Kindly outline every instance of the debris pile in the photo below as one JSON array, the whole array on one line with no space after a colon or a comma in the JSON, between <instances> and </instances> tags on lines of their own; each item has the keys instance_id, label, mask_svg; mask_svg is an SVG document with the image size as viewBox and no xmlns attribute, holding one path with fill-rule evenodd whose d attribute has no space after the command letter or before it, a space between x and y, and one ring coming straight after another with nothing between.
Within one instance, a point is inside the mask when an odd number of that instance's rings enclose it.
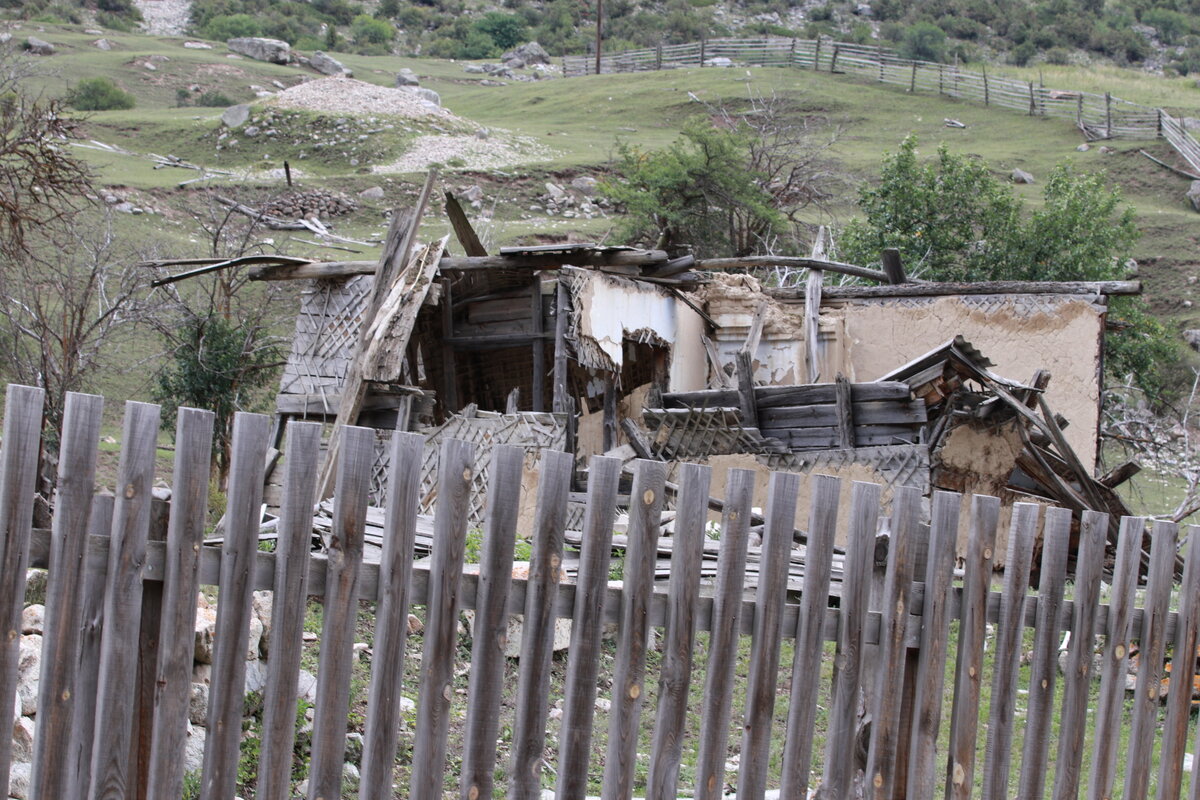
<instances>
[{"instance_id":1,"label":"debris pile","mask_svg":"<svg viewBox=\"0 0 1200 800\"><path fill-rule=\"evenodd\" d=\"M352 213L357 209L357 202L334 191L319 189L305 191L289 193L274 199L263 207L263 212L270 215L289 218L312 217L324 218Z\"/></svg>"}]
</instances>

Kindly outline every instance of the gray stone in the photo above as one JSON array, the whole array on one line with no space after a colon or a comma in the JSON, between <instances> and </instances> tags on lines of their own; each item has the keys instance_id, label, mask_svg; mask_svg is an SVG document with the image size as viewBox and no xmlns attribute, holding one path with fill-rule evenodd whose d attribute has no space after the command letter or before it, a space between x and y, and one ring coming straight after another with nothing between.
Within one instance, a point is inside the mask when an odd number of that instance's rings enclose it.
<instances>
[{"instance_id":1,"label":"gray stone","mask_svg":"<svg viewBox=\"0 0 1200 800\"><path fill-rule=\"evenodd\" d=\"M1182 335L1184 340L1193 350L1200 351L1200 329L1191 329L1183 331Z\"/></svg>"},{"instance_id":2,"label":"gray stone","mask_svg":"<svg viewBox=\"0 0 1200 800\"><path fill-rule=\"evenodd\" d=\"M396 76L395 87L415 87L421 85L418 76L409 68L401 68Z\"/></svg>"},{"instance_id":3,"label":"gray stone","mask_svg":"<svg viewBox=\"0 0 1200 800\"><path fill-rule=\"evenodd\" d=\"M299 671L299 678L297 688L297 697L311 701L315 701L317 686L317 680L315 676L304 670Z\"/></svg>"},{"instance_id":4,"label":"gray stone","mask_svg":"<svg viewBox=\"0 0 1200 800\"><path fill-rule=\"evenodd\" d=\"M506 52L501 56L501 60L507 63L511 60L521 60L522 66L536 64L548 64L552 62L550 56L538 42L532 41L521 45L514 49Z\"/></svg>"},{"instance_id":5,"label":"gray stone","mask_svg":"<svg viewBox=\"0 0 1200 800\"><path fill-rule=\"evenodd\" d=\"M422 87L416 87L410 90L426 102L436 106L441 106L441 102L440 95L434 90Z\"/></svg>"},{"instance_id":6,"label":"gray stone","mask_svg":"<svg viewBox=\"0 0 1200 800\"><path fill-rule=\"evenodd\" d=\"M35 634L20 637L18 661L18 678L17 687L21 714L32 717L36 712L40 681L42 642L42 636Z\"/></svg>"},{"instance_id":7,"label":"gray stone","mask_svg":"<svg viewBox=\"0 0 1200 800\"><path fill-rule=\"evenodd\" d=\"M523 68L526 66L526 62L520 57L514 57L503 60L503 64L507 67L514 70Z\"/></svg>"},{"instance_id":8,"label":"gray stone","mask_svg":"<svg viewBox=\"0 0 1200 800\"><path fill-rule=\"evenodd\" d=\"M43 605L39 604L33 604L25 608L22 613L21 622L23 634L43 634L45 609Z\"/></svg>"},{"instance_id":9,"label":"gray stone","mask_svg":"<svg viewBox=\"0 0 1200 800\"><path fill-rule=\"evenodd\" d=\"M244 124L249 118L250 114L250 106L247 104L238 104L227 108L222 114L221 119L224 125L231 128L237 128Z\"/></svg>"},{"instance_id":10,"label":"gray stone","mask_svg":"<svg viewBox=\"0 0 1200 800\"><path fill-rule=\"evenodd\" d=\"M13 725L12 736L12 750L11 757L13 761L24 762L32 762L35 734L35 721L27 716L20 716Z\"/></svg>"},{"instance_id":11,"label":"gray stone","mask_svg":"<svg viewBox=\"0 0 1200 800\"><path fill-rule=\"evenodd\" d=\"M185 748L185 772L195 772L203 768L203 755L207 734L206 728L196 725L189 724L187 731L187 736Z\"/></svg>"},{"instance_id":12,"label":"gray stone","mask_svg":"<svg viewBox=\"0 0 1200 800\"><path fill-rule=\"evenodd\" d=\"M94 46L103 51L110 51L112 48L112 43L104 37L93 42Z\"/></svg>"},{"instance_id":13,"label":"gray stone","mask_svg":"<svg viewBox=\"0 0 1200 800\"><path fill-rule=\"evenodd\" d=\"M196 725L206 725L209 698L209 686L202 683L192 683L189 699L189 721Z\"/></svg>"},{"instance_id":14,"label":"gray stone","mask_svg":"<svg viewBox=\"0 0 1200 800\"><path fill-rule=\"evenodd\" d=\"M182 46L188 49L203 49L208 50L212 49L212 45L206 42L196 41L185 41Z\"/></svg>"},{"instance_id":15,"label":"gray stone","mask_svg":"<svg viewBox=\"0 0 1200 800\"><path fill-rule=\"evenodd\" d=\"M273 593L269 591L255 591L252 596L252 609L255 616L262 623L262 633L259 650L264 658L269 656L269 642L272 625L273 603ZM268 131L268 135L272 135L274 131Z\"/></svg>"},{"instance_id":16,"label":"gray stone","mask_svg":"<svg viewBox=\"0 0 1200 800\"><path fill-rule=\"evenodd\" d=\"M201 594L198 598L197 608L194 631L195 636L194 647L194 661L200 664L212 665L213 649L217 616L215 607Z\"/></svg>"},{"instance_id":17,"label":"gray stone","mask_svg":"<svg viewBox=\"0 0 1200 800\"><path fill-rule=\"evenodd\" d=\"M267 680L268 671L267 664L260 660L248 661L246 665L244 692L249 695L252 692L261 692L265 687Z\"/></svg>"},{"instance_id":18,"label":"gray stone","mask_svg":"<svg viewBox=\"0 0 1200 800\"><path fill-rule=\"evenodd\" d=\"M716 57L706 60L705 65L712 67L733 67L733 62L730 58L724 57Z\"/></svg>"},{"instance_id":19,"label":"gray stone","mask_svg":"<svg viewBox=\"0 0 1200 800\"><path fill-rule=\"evenodd\" d=\"M1196 211L1200 211L1200 181L1192 181L1186 195L1187 199L1189 200Z\"/></svg>"},{"instance_id":20,"label":"gray stone","mask_svg":"<svg viewBox=\"0 0 1200 800\"><path fill-rule=\"evenodd\" d=\"M52 55L56 52L56 48L50 43L37 37L31 36L27 36L24 49L29 53L35 55L43 55L45 56Z\"/></svg>"},{"instance_id":21,"label":"gray stone","mask_svg":"<svg viewBox=\"0 0 1200 800\"><path fill-rule=\"evenodd\" d=\"M485 70L483 66L475 64L468 64L464 66L464 72L470 74L485 74Z\"/></svg>"},{"instance_id":22,"label":"gray stone","mask_svg":"<svg viewBox=\"0 0 1200 800\"><path fill-rule=\"evenodd\" d=\"M260 130L257 126L248 126L244 129L243 134L248 138L255 138L259 134Z\"/></svg>"},{"instance_id":23,"label":"gray stone","mask_svg":"<svg viewBox=\"0 0 1200 800\"><path fill-rule=\"evenodd\" d=\"M589 197L594 195L596 191L597 182L595 178L581 175L573 179L570 184L572 188L577 190L582 194Z\"/></svg>"},{"instance_id":24,"label":"gray stone","mask_svg":"<svg viewBox=\"0 0 1200 800\"><path fill-rule=\"evenodd\" d=\"M15 762L11 764L9 780L9 795L16 800L29 800L32 776L32 767L30 763L22 762Z\"/></svg>"},{"instance_id":25,"label":"gray stone","mask_svg":"<svg viewBox=\"0 0 1200 800\"><path fill-rule=\"evenodd\" d=\"M371 187L359 193L359 197L370 200L380 200L385 198L385 192L382 187L374 186L376 187Z\"/></svg>"},{"instance_id":26,"label":"gray stone","mask_svg":"<svg viewBox=\"0 0 1200 800\"><path fill-rule=\"evenodd\" d=\"M490 134L487 128L478 128L475 133L475 138L486 141L488 139Z\"/></svg>"},{"instance_id":27,"label":"gray stone","mask_svg":"<svg viewBox=\"0 0 1200 800\"><path fill-rule=\"evenodd\" d=\"M337 76L352 77L352 71L345 67L341 62L321 51L316 51L309 59L309 66L316 71L322 74L330 76Z\"/></svg>"},{"instance_id":28,"label":"gray stone","mask_svg":"<svg viewBox=\"0 0 1200 800\"><path fill-rule=\"evenodd\" d=\"M1080 152L1086 152L1090 150L1090 145L1087 143L1082 143L1076 147L1076 150Z\"/></svg>"},{"instance_id":29,"label":"gray stone","mask_svg":"<svg viewBox=\"0 0 1200 800\"><path fill-rule=\"evenodd\" d=\"M227 40L227 45L232 52L257 60L279 64L288 64L292 58L289 43L280 40L258 37L242 37Z\"/></svg>"},{"instance_id":30,"label":"gray stone","mask_svg":"<svg viewBox=\"0 0 1200 800\"><path fill-rule=\"evenodd\" d=\"M566 192L559 186L550 182L546 182L545 187L547 193L554 202L563 202L567 197Z\"/></svg>"},{"instance_id":31,"label":"gray stone","mask_svg":"<svg viewBox=\"0 0 1200 800\"><path fill-rule=\"evenodd\" d=\"M1018 168L1014 168L1010 176L1011 182L1022 184L1031 184L1035 183L1035 178L1029 173Z\"/></svg>"}]
</instances>

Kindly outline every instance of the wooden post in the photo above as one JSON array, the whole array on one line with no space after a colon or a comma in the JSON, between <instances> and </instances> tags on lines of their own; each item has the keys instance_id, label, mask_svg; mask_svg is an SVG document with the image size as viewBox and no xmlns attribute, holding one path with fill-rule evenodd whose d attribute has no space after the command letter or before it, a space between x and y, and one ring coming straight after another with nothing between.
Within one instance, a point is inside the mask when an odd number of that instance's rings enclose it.
<instances>
[{"instance_id":1,"label":"wooden post","mask_svg":"<svg viewBox=\"0 0 1200 800\"><path fill-rule=\"evenodd\" d=\"M984 63L982 67L982 75L985 99L985 106L990 105L990 96L989 83L987 74L986 63Z\"/></svg>"},{"instance_id":2,"label":"wooden post","mask_svg":"<svg viewBox=\"0 0 1200 800\"><path fill-rule=\"evenodd\" d=\"M821 49L821 37L818 33L815 43L813 66L813 70L819 70L819 65Z\"/></svg>"},{"instance_id":3,"label":"wooden post","mask_svg":"<svg viewBox=\"0 0 1200 800\"><path fill-rule=\"evenodd\" d=\"M907 281L903 267L899 250L895 248L886 248L882 251L881 258L883 270L887 276L889 284L896 285L906 283Z\"/></svg>"},{"instance_id":4,"label":"wooden post","mask_svg":"<svg viewBox=\"0 0 1200 800\"><path fill-rule=\"evenodd\" d=\"M595 46L595 71L596 75L601 75L602 33L603 0L596 0L596 23Z\"/></svg>"},{"instance_id":5,"label":"wooden post","mask_svg":"<svg viewBox=\"0 0 1200 800\"><path fill-rule=\"evenodd\" d=\"M602 447L606 453L617 446L617 431L618 427L617 412L617 401L616 378L613 374L606 374L604 379L603 410L602 424L603 428Z\"/></svg>"},{"instance_id":6,"label":"wooden post","mask_svg":"<svg viewBox=\"0 0 1200 800\"><path fill-rule=\"evenodd\" d=\"M555 329L553 379L554 381L552 407L553 413L565 413L568 394L568 358L566 337L570 301L570 297L561 273L557 280L555 311Z\"/></svg>"},{"instance_id":7,"label":"wooden post","mask_svg":"<svg viewBox=\"0 0 1200 800\"><path fill-rule=\"evenodd\" d=\"M805 289L804 332L807 360L807 382L816 383L820 378L824 349L823 344L820 340L819 319L823 288L823 269L809 269ZM811 251L811 258L818 259L825 259L829 232L827 227L821 225Z\"/></svg>"},{"instance_id":8,"label":"wooden post","mask_svg":"<svg viewBox=\"0 0 1200 800\"><path fill-rule=\"evenodd\" d=\"M939 94L944 94L944 65L938 64L938 71Z\"/></svg>"},{"instance_id":9,"label":"wooden post","mask_svg":"<svg viewBox=\"0 0 1200 800\"><path fill-rule=\"evenodd\" d=\"M532 370L531 410L535 412L544 411L545 380L545 343L541 336L544 330L543 310L540 275L535 274L531 286L531 316L532 328L535 338L531 346L533 371Z\"/></svg>"},{"instance_id":10,"label":"wooden post","mask_svg":"<svg viewBox=\"0 0 1200 800\"><path fill-rule=\"evenodd\" d=\"M836 377L835 384L836 417L837 419L836 430L838 441L838 447L842 449L853 449L855 445L854 418L850 381L839 372Z\"/></svg>"},{"instance_id":11,"label":"wooden post","mask_svg":"<svg viewBox=\"0 0 1200 800\"><path fill-rule=\"evenodd\" d=\"M134 706L130 756L131 781L126 794L127 800L142 800L146 798L151 768L151 742L153 730L156 669L159 656L159 640L164 597L162 575L157 576L160 580L151 580L152 575L146 574L143 579L139 636L137 640L136 687L132 700ZM170 502L156 496L151 500L151 518L148 536L149 542L165 542L167 538L167 527L170 514Z\"/></svg>"},{"instance_id":12,"label":"wooden post","mask_svg":"<svg viewBox=\"0 0 1200 800\"><path fill-rule=\"evenodd\" d=\"M1082 128L1083 122L1083 94L1079 93L1077 97L1077 126Z\"/></svg>"},{"instance_id":13,"label":"wooden post","mask_svg":"<svg viewBox=\"0 0 1200 800\"><path fill-rule=\"evenodd\" d=\"M754 392L752 357L747 351L741 350L735 355L736 375L738 385L739 401L743 427L750 428L759 428L757 404Z\"/></svg>"},{"instance_id":14,"label":"wooden post","mask_svg":"<svg viewBox=\"0 0 1200 800\"><path fill-rule=\"evenodd\" d=\"M663 46L661 38L656 45L656 69L661 71L663 60Z\"/></svg>"},{"instance_id":15,"label":"wooden post","mask_svg":"<svg viewBox=\"0 0 1200 800\"><path fill-rule=\"evenodd\" d=\"M835 43L831 61L830 73L834 73L836 70L836 66L839 53L840 47L839 45Z\"/></svg>"},{"instance_id":16,"label":"wooden post","mask_svg":"<svg viewBox=\"0 0 1200 800\"><path fill-rule=\"evenodd\" d=\"M703 37L700 42L699 66L703 67L705 65L706 43L705 39Z\"/></svg>"},{"instance_id":17,"label":"wooden post","mask_svg":"<svg viewBox=\"0 0 1200 800\"><path fill-rule=\"evenodd\" d=\"M1106 138L1112 138L1112 112L1111 108L1112 104L1112 98L1110 93L1106 92L1105 94L1106 118Z\"/></svg>"},{"instance_id":18,"label":"wooden post","mask_svg":"<svg viewBox=\"0 0 1200 800\"><path fill-rule=\"evenodd\" d=\"M287 185L290 189L293 185L293 181L289 162L285 160L284 163L284 167L286 182Z\"/></svg>"},{"instance_id":19,"label":"wooden post","mask_svg":"<svg viewBox=\"0 0 1200 800\"><path fill-rule=\"evenodd\" d=\"M913 60L912 67L910 83L910 93L915 93L915 84L918 66L918 62L914 61Z\"/></svg>"},{"instance_id":20,"label":"wooden post","mask_svg":"<svg viewBox=\"0 0 1200 800\"><path fill-rule=\"evenodd\" d=\"M453 337L453 313L451 287L449 279L442 278L442 307L441 320L442 340L443 406L448 415L458 409L456 356L453 347L448 340Z\"/></svg>"},{"instance_id":21,"label":"wooden post","mask_svg":"<svg viewBox=\"0 0 1200 800\"><path fill-rule=\"evenodd\" d=\"M884 65L884 59L885 57L881 45L877 50L878 78L879 82L883 83L885 78Z\"/></svg>"},{"instance_id":22,"label":"wooden post","mask_svg":"<svg viewBox=\"0 0 1200 800\"><path fill-rule=\"evenodd\" d=\"M1029 115L1031 116L1035 115L1036 109L1036 104L1034 90L1034 85L1032 81L1028 82L1029 102Z\"/></svg>"},{"instance_id":23,"label":"wooden post","mask_svg":"<svg viewBox=\"0 0 1200 800\"><path fill-rule=\"evenodd\" d=\"M788 65L790 66L794 65L795 61L796 47L796 39L793 37L791 40L790 45L788 61Z\"/></svg>"}]
</instances>

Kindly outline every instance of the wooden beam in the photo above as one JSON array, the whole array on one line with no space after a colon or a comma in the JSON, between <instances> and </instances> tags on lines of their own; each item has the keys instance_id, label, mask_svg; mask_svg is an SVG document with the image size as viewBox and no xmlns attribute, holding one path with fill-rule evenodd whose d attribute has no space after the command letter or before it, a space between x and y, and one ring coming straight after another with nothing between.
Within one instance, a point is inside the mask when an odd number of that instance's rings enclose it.
<instances>
[{"instance_id":1,"label":"wooden beam","mask_svg":"<svg viewBox=\"0 0 1200 800\"><path fill-rule=\"evenodd\" d=\"M530 270L556 269L566 265L600 267L637 267L659 264L667 261L667 254L660 250L622 250L618 251L598 251L569 254L546 254L471 256L445 256L440 260L439 269L444 271ZM345 261L313 262L289 263L258 267L250 271L249 279L262 281L340 278L373 273L377 261Z\"/></svg>"},{"instance_id":2,"label":"wooden beam","mask_svg":"<svg viewBox=\"0 0 1200 800\"><path fill-rule=\"evenodd\" d=\"M882 251L881 258L883 269L888 279L887 283L895 285L903 284L907 281L903 267L899 250L895 248L887 248Z\"/></svg>"},{"instance_id":3,"label":"wooden beam","mask_svg":"<svg viewBox=\"0 0 1200 800\"><path fill-rule=\"evenodd\" d=\"M824 347L819 338L819 314L822 297L824 277L824 269L810 268L807 276L805 292L804 333L807 361L807 383L817 383L820 379ZM820 226L811 251L811 258L824 260L829 232L827 226Z\"/></svg>"},{"instance_id":4,"label":"wooden beam","mask_svg":"<svg viewBox=\"0 0 1200 800\"><path fill-rule=\"evenodd\" d=\"M467 256L478 257L487 255L486 249L481 242L458 200L449 190L444 192L445 198L445 209L456 238L463 248Z\"/></svg>"},{"instance_id":5,"label":"wooden beam","mask_svg":"<svg viewBox=\"0 0 1200 800\"><path fill-rule=\"evenodd\" d=\"M842 449L850 449L855 448L854 414L851 396L851 383L840 373L836 376L835 387L835 401L837 421L836 425L838 440L838 447Z\"/></svg>"},{"instance_id":6,"label":"wooden beam","mask_svg":"<svg viewBox=\"0 0 1200 800\"><path fill-rule=\"evenodd\" d=\"M1131 461L1120 465L1107 473L1099 479L1099 483L1111 489L1125 482L1141 471L1142 467L1136 462Z\"/></svg>"},{"instance_id":7,"label":"wooden beam","mask_svg":"<svg viewBox=\"0 0 1200 800\"><path fill-rule=\"evenodd\" d=\"M743 427L759 428L757 403L754 390L752 356L743 350L737 353L735 362L739 404Z\"/></svg>"},{"instance_id":8,"label":"wooden beam","mask_svg":"<svg viewBox=\"0 0 1200 800\"><path fill-rule=\"evenodd\" d=\"M568 385L568 357L566 336L568 324L568 309L570 302L569 292L561 274L557 280L555 312L554 359L553 374L554 384L551 410L555 413L565 413L567 409Z\"/></svg>"},{"instance_id":9,"label":"wooden beam","mask_svg":"<svg viewBox=\"0 0 1200 800\"><path fill-rule=\"evenodd\" d=\"M614 375L608 374L604 380L603 411L603 427L602 446L605 453L616 447L618 423L617 416L617 394Z\"/></svg>"},{"instance_id":10,"label":"wooden beam","mask_svg":"<svg viewBox=\"0 0 1200 800\"><path fill-rule=\"evenodd\" d=\"M531 409L535 412L544 411L545 380L545 347L543 325L543 307L540 275L535 274L530 286L531 298L531 321L534 338L531 343L532 369L532 388Z\"/></svg>"},{"instance_id":11,"label":"wooden beam","mask_svg":"<svg viewBox=\"0 0 1200 800\"><path fill-rule=\"evenodd\" d=\"M702 259L696 262L694 269L716 271L774 267L779 266L806 269L817 269L855 276L883 283L888 283L888 276L882 271L845 263L808 257L772 256L752 256L739 258Z\"/></svg>"},{"instance_id":12,"label":"wooden beam","mask_svg":"<svg viewBox=\"0 0 1200 800\"><path fill-rule=\"evenodd\" d=\"M963 295L1020 294L1046 294L1114 296L1137 295L1142 293L1141 281L1059 281L991 281L981 282L908 283L900 285L870 286L828 286L823 288L823 298L828 300L851 299L867 299L893 297L929 297ZM789 288L765 289L768 295L783 302L804 302L804 289Z\"/></svg>"}]
</instances>

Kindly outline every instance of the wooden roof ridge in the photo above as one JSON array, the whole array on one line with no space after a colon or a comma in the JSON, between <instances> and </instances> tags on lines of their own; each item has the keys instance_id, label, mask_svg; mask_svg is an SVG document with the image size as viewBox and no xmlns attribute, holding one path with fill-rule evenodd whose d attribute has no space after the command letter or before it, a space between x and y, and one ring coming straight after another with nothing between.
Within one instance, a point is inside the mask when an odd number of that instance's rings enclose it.
<instances>
[{"instance_id":1,"label":"wooden roof ridge","mask_svg":"<svg viewBox=\"0 0 1200 800\"><path fill-rule=\"evenodd\" d=\"M1100 297L1142 294L1142 282L1135 280L1111 280L1107 281L1003 281L910 283L867 286L824 286L822 290L823 298L832 300L843 299L856 299L993 295L1075 295ZM804 302L805 288L768 288L763 290L767 295L782 302Z\"/></svg>"}]
</instances>

